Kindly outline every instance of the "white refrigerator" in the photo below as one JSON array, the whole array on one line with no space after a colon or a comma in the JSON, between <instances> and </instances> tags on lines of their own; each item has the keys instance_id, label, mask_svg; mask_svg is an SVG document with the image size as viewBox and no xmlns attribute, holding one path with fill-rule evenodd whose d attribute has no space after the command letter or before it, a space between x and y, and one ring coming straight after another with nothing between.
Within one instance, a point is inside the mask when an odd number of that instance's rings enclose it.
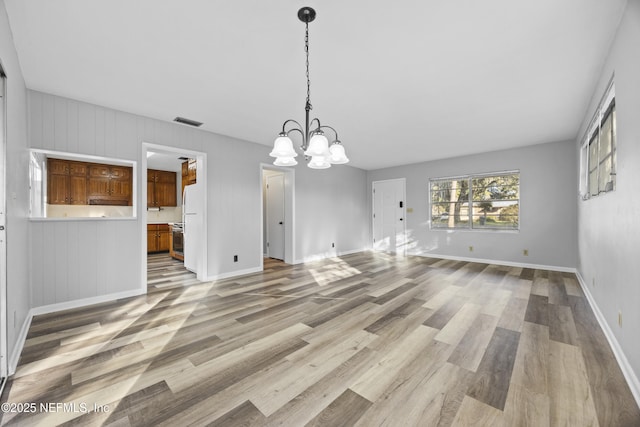
<instances>
[{"instance_id":1,"label":"white refrigerator","mask_svg":"<svg viewBox=\"0 0 640 427\"><path fill-rule=\"evenodd\" d=\"M183 223L184 265L188 270L200 274L200 268L203 262L202 257L203 237L203 227L204 197L202 184L196 183L185 187L183 193L182 211Z\"/></svg>"}]
</instances>

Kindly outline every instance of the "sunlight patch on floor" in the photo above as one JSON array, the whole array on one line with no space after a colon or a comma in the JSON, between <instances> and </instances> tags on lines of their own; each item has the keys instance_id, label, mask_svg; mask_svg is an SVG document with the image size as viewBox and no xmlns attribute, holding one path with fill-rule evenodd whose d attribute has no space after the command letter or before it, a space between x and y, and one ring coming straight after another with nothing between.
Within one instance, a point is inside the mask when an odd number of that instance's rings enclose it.
<instances>
[{"instance_id":1,"label":"sunlight patch on floor","mask_svg":"<svg viewBox=\"0 0 640 427\"><path fill-rule=\"evenodd\" d=\"M317 268L310 268L308 270L314 279L320 286L325 285L334 281L351 277L361 274L359 270L353 267L348 263L338 258L332 259L333 263Z\"/></svg>"}]
</instances>

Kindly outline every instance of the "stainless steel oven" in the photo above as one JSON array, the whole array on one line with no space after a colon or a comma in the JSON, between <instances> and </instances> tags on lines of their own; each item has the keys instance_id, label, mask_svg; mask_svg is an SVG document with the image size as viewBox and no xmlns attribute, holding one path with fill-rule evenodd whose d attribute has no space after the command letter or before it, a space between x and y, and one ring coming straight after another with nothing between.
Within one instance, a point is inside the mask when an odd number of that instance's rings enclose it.
<instances>
[{"instance_id":1,"label":"stainless steel oven","mask_svg":"<svg viewBox=\"0 0 640 427\"><path fill-rule=\"evenodd\" d=\"M183 223L174 223L172 228L173 246L173 252L180 255L183 255L184 250Z\"/></svg>"}]
</instances>

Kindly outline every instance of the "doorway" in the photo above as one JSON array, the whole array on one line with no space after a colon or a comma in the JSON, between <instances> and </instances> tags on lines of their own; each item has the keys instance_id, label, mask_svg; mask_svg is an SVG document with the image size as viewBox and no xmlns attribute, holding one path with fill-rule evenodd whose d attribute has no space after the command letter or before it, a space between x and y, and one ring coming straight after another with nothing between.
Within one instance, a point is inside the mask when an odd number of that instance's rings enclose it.
<instances>
[{"instance_id":1,"label":"doorway","mask_svg":"<svg viewBox=\"0 0 640 427\"><path fill-rule=\"evenodd\" d=\"M7 327L8 323L7 310L7 250L6 221L6 139L7 132L6 129L7 110L6 87L7 76L0 61L0 394L2 393L8 376L8 362Z\"/></svg>"},{"instance_id":2,"label":"doorway","mask_svg":"<svg viewBox=\"0 0 640 427\"><path fill-rule=\"evenodd\" d=\"M187 277L187 284L192 282L191 278L194 272L198 281L206 281L208 260L207 251L207 221L207 157L206 153L142 142L142 151L141 174L147 184L141 186L141 196L144 207L141 211L142 227L142 250L141 287L147 292L150 264L148 256L149 237L148 232L149 224L159 223L158 234L162 237L162 228L166 222L179 225L184 223L181 183L182 177L182 165L185 159L195 159L193 166L195 170L194 182L198 187L198 209L190 218L191 224L197 224L198 228L196 243L197 248L192 251L195 255L190 261L192 273L185 269L183 262L170 256L170 252L164 252L166 260L152 257L152 267L156 270L164 268L171 271L176 276L184 270L183 276ZM147 181L148 175L150 169L159 173L163 171L176 173L176 207L160 207L148 208L148 193L152 187ZM174 238L173 231L178 228L171 227L165 231L168 241Z\"/></svg>"},{"instance_id":3,"label":"doorway","mask_svg":"<svg viewBox=\"0 0 640 427\"><path fill-rule=\"evenodd\" d=\"M262 228L261 239L261 249L263 256L262 268L264 269L264 257L281 260L288 264L294 264L294 224L295 220L294 213L294 170L262 164L261 171Z\"/></svg>"},{"instance_id":4,"label":"doorway","mask_svg":"<svg viewBox=\"0 0 640 427\"><path fill-rule=\"evenodd\" d=\"M265 195L266 213L265 217L266 245L266 256L275 259L284 260L285 246L285 241L284 237L285 233L284 224L285 219L284 192L284 173L273 171L265 171L266 176Z\"/></svg>"},{"instance_id":5,"label":"doorway","mask_svg":"<svg viewBox=\"0 0 640 427\"><path fill-rule=\"evenodd\" d=\"M372 221L373 235L373 246L374 250L383 251L403 255L405 254L406 246L405 205L405 178L380 181L374 181L372 187L373 213Z\"/></svg>"}]
</instances>

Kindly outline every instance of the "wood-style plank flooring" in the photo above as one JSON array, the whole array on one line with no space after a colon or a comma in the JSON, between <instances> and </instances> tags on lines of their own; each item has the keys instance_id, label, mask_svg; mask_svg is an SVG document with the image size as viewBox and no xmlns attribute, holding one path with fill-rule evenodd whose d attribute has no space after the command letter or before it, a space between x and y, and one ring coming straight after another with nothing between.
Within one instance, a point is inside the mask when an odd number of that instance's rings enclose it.
<instances>
[{"instance_id":1,"label":"wood-style plank flooring","mask_svg":"<svg viewBox=\"0 0 640 427\"><path fill-rule=\"evenodd\" d=\"M264 272L211 283L200 283L180 265L164 255L149 257L149 294L140 297L34 317L16 373L7 385L2 402L13 404L35 403L35 412L3 413L2 425L227 426L399 426L640 426L640 413L604 336L573 274L465 262L365 252L296 266L266 259Z\"/></svg>"}]
</instances>

